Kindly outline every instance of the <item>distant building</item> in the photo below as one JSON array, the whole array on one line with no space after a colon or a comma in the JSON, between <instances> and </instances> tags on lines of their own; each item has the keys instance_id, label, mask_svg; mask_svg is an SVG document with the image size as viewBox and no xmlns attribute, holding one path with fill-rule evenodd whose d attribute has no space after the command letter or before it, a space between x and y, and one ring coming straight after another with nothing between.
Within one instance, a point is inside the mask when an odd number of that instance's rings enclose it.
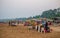
<instances>
[{"instance_id":1,"label":"distant building","mask_svg":"<svg viewBox=\"0 0 60 38\"><path fill-rule=\"evenodd\" d=\"M55 17L54 19L53 17L53 22L56 23L60 23L60 17Z\"/></svg>"}]
</instances>

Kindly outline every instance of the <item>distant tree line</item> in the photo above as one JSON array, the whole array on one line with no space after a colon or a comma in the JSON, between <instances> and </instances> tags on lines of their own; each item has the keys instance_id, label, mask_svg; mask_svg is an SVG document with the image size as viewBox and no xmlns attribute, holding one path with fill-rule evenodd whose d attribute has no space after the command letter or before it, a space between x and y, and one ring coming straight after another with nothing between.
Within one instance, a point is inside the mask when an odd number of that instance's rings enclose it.
<instances>
[{"instance_id":1,"label":"distant tree line","mask_svg":"<svg viewBox=\"0 0 60 38\"><path fill-rule=\"evenodd\" d=\"M60 17L60 8L56 8L58 9L53 9L52 11L52 9L45 11L44 10L41 16L42 17L51 18L49 19L56 17Z\"/></svg>"}]
</instances>

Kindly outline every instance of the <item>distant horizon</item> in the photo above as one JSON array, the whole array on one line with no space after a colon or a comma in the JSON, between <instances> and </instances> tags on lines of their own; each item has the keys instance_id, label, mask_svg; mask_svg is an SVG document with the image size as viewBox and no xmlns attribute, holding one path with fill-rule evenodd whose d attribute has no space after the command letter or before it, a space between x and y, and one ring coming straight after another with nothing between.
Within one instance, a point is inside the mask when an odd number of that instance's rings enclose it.
<instances>
[{"instance_id":1,"label":"distant horizon","mask_svg":"<svg viewBox=\"0 0 60 38\"><path fill-rule=\"evenodd\" d=\"M31 16L32 18L32 16L41 15L43 11L45 11L51 9L55 9L60 7L60 0L0 0L0 19L11 19L18 18L22 18L26 17L27 18Z\"/></svg>"}]
</instances>

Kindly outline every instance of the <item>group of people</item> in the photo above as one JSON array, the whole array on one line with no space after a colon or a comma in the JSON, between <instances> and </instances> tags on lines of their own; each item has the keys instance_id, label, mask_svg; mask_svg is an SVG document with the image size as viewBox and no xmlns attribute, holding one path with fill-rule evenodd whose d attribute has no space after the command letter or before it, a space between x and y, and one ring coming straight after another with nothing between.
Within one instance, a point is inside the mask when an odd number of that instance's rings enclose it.
<instances>
[{"instance_id":1,"label":"group of people","mask_svg":"<svg viewBox=\"0 0 60 38\"><path fill-rule=\"evenodd\" d=\"M50 27L49 29L48 22L45 20L42 20L38 21L35 27L35 29L39 32L50 32Z\"/></svg>"},{"instance_id":2,"label":"group of people","mask_svg":"<svg viewBox=\"0 0 60 38\"><path fill-rule=\"evenodd\" d=\"M35 29L39 32L50 32L50 29L48 21L45 19L41 19L39 20L31 20L29 21L24 23L24 26L28 26L29 29ZM51 24L51 23L50 22L50 24Z\"/></svg>"},{"instance_id":3,"label":"group of people","mask_svg":"<svg viewBox=\"0 0 60 38\"><path fill-rule=\"evenodd\" d=\"M34 22L32 22L28 25L32 25L32 28L37 30L39 32L50 32L50 28L47 20L37 20Z\"/></svg>"}]
</instances>

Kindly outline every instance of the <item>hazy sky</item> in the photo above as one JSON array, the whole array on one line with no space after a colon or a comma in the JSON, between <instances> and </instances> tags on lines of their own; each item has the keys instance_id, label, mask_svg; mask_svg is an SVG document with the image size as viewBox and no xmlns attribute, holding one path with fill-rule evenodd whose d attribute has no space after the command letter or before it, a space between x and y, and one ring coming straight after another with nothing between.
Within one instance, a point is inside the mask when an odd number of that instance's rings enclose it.
<instances>
[{"instance_id":1,"label":"hazy sky","mask_svg":"<svg viewBox=\"0 0 60 38\"><path fill-rule=\"evenodd\" d=\"M26 17L38 15L41 15L42 13L42 11L56 8L60 7L60 0L0 0L0 19L11 18L13 18Z\"/></svg>"}]
</instances>

